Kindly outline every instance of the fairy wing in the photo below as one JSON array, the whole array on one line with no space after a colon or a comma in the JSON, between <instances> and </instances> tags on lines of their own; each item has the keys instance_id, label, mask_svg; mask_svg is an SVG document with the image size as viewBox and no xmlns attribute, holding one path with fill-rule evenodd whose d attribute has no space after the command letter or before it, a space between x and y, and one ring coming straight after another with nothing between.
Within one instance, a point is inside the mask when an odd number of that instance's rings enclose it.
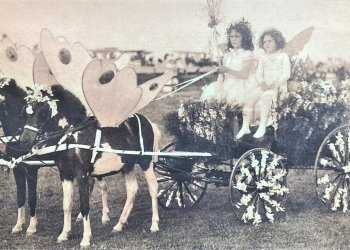
<instances>
[{"instance_id":1,"label":"fairy wing","mask_svg":"<svg viewBox=\"0 0 350 250\"><path fill-rule=\"evenodd\" d=\"M33 84L32 70L34 61L34 56L31 49L22 45L16 46L7 36L0 41L0 70L6 77L14 79L19 87L24 88L28 86L32 86Z\"/></svg>"},{"instance_id":2,"label":"fairy wing","mask_svg":"<svg viewBox=\"0 0 350 250\"><path fill-rule=\"evenodd\" d=\"M43 52L40 52L36 57L34 62L33 69L33 78L35 83L41 85L47 86L50 87L59 83L57 82L56 78L53 75L45 59Z\"/></svg>"},{"instance_id":3,"label":"fairy wing","mask_svg":"<svg viewBox=\"0 0 350 250\"><path fill-rule=\"evenodd\" d=\"M48 29L43 29L41 32L41 45L44 57L51 72L54 77L60 85L74 94L80 100L87 110L89 114L91 111L85 99L82 88L81 81L84 71L89 62L92 60L89 53L82 44L78 43L71 45L69 43L64 37L59 37L55 39Z\"/></svg>"},{"instance_id":4,"label":"fairy wing","mask_svg":"<svg viewBox=\"0 0 350 250\"><path fill-rule=\"evenodd\" d=\"M129 117L133 109L135 108L141 97L142 92L137 86L137 77L135 72L132 68L127 67L119 71L114 63L95 59L88 64L84 72L82 83L84 94L91 109L102 127L113 127L117 126L122 122Z\"/></svg>"},{"instance_id":5,"label":"fairy wing","mask_svg":"<svg viewBox=\"0 0 350 250\"><path fill-rule=\"evenodd\" d=\"M139 88L141 89L142 93L141 99L139 101L136 106L133 110L131 114L133 114L137 112L146 106L152 101L154 100L154 99L167 82L169 82L172 78L174 76L173 72L169 71L158 77L152 79L140 85Z\"/></svg>"},{"instance_id":6,"label":"fairy wing","mask_svg":"<svg viewBox=\"0 0 350 250\"><path fill-rule=\"evenodd\" d=\"M299 54L299 52L303 50L304 47L310 39L314 30L314 27L310 27L302 31L292 38L286 45L283 51L284 52L289 55L289 57L295 56L295 55Z\"/></svg>"},{"instance_id":7,"label":"fairy wing","mask_svg":"<svg viewBox=\"0 0 350 250\"><path fill-rule=\"evenodd\" d=\"M150 80L139 86L137 84L137 76L135 71L129 67L125 67L119 71L118 70L116 63L112 62L103 61L96 59L89 63L84 72L82 84L85 97L92 111L99 122L101 127L114 127L119 125L129 117L144 107L150 102L151 102L161 89L171 78L173 74L170 72L156 78Z\"/></svg>"}]
</instances>

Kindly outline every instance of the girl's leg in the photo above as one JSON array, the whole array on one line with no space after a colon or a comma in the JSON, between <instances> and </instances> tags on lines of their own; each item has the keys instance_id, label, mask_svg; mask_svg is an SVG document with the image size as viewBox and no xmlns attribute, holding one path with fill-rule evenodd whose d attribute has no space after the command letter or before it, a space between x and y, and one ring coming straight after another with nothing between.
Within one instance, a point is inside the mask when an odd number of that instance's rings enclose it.
<instances>
[{"instance_id":1,"label":"girl's leg","mask_svg":"<svg viewBox=\"0 0 350 250\"><path fill-rule=\"evenodd\" d=\"M249 127L251 122L254 111L254 107L257 102L259 99L262 93L263 92L259 89L261 88L259 88L252 90L252 92L248 95L247 95L245 99L246 99L243 110L243 122L242 127L238 133L236 137L237 140L241 139L245 134L249 134L251 132Z\"/></svg>"},{"instance_id":2,"label":"girl's leg","mask_svg":"<svg viewBox=\"0 0 350 250\"><path fill-rule=\"evenodd\" d=\"M257 130L253 136L255 138L260 138L264 136L266 132L267 123L268 123L269 114L271 109L272 99L274 95L274 93L270 91L267 91L263 93L259 102L260 108L260 119L259 126Z\"/></svg>"},{"instance_id":3,"label":"girl's leg","mask_svg":"<svg viewBox=\"0 0 350 250\"><path fill-rule=\"evenodd\" d=\"M250 128L250 123L252 116L253 111L253 107L252 103L247 103L244 105L243 112L243 123L241 128L239 132L237 133L236 138L237 140L241 139L244 135L249 134L251 133Z\"/></svg>"}]
</instances>

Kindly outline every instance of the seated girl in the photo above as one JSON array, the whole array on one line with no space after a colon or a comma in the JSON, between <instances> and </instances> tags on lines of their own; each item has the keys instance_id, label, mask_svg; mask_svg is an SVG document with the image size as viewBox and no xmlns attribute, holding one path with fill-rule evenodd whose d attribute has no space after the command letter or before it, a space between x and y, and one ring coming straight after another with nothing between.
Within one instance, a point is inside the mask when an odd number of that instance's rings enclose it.
<instances>
[{"instance_id":1,"label":"seated girl","mask_svg":"<svg viewBox=\"0 0 350 250\"><path fill-rule=\"evenodd\" d=\"M258 128L256 132L253 136L255 138L261 138L265 133L272 104L276 102L278 92L283 93L287 93L287 81L290 77L291 71L291 67L290 60L287 54L281 51L285 46L285 40L281 32L275 29L270 29L263 33L259 40L259 46L265 50L265 53L260 58L256 74L256 80L259 86L253 90L247 98L244 107L244 114L242 127L236 138L239 139L244 135L250 133L249 127L255 107L255 112L259 112L260 119Z\"/></svg>"},{"instance_id":2,"label":"seated girl","mask_svg":"<svg viewBox=\"0 0 350 250\"><path fill-rule=\"evenodd\" d=\"M243 19L242 19L227 27L227 36L228 40L227 47L223 60L223 65L219 69L219 75L217 81L208 85L203 88L203 92L200 98L202 100L216 100L226 102L233 105L242 105L245 101L246 97L250 90L255 88L256 84L254 80L254 75L252 72L252 64L253 58L252 51L254 48L252 41L252 34L250 24Z\"/></svg>"}]
</instances>

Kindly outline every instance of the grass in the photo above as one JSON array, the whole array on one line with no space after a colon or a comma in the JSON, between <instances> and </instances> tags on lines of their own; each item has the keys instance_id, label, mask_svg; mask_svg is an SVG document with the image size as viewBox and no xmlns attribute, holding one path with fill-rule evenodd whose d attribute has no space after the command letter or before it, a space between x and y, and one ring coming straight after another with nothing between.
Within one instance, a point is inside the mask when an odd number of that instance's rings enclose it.
<instances>
[{"instance_id":1,"label":"grass","mask_svg":"<svg viewBox=\"0 0 350 250\"><path fill-rule=\"evenodd\" d=\"M257 226L246 225L236 219L232 211L229 199L229 189L210 186L203 198L196 208L187 212L160 209L160 232L152 235L149 230L151 219L150 199L145 181L142 172L138 169L139 191L128 224L122 233L112 233L112 228L117 222L122 210L126 198L124 181L121 175L107 177L111 221L106 225L101 225L101 199L97 187L93 192L91 202L91 219L93 236L90 249L336 249L347 248L350 244L350 227L348 223L348 214L327 212L316 197L314 179L314 174L312 170L291 170L288 175L288 180L290 191L286 206L287 212L274 224L264 224ZM26 237L24 232L14 236L10 232L16 221L17 211L15 196L15 185L13 175L1 171L0 182L0 249L79 249L79 244L82 237L82 223L74 223L68 241L57 245L56 240L63 226L62 193L58 172L51 168L42 168L39 172L37 213L39 224L37 234L31 237ZM193 97L198 99L199 91L193 87L187 90L160 101L152 103L142 112L161 127L162 117L169 112L178 108L180 99ZM77 216L79 210L78 193L76 187L74 197L73 218ZM168 135L164 134L161 146L172 140ZM26 226L28 225L28 209Z\"/></svg>"}]
</instances>

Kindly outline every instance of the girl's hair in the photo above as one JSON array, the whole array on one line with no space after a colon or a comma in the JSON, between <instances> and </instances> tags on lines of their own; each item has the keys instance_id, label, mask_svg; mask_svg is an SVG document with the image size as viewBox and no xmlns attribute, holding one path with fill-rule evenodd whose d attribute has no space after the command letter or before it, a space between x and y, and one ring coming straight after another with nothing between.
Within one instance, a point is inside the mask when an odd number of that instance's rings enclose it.
<instances>
[{"instance_id":1,"label":"girl's hair","mask_svg":"<svg viewBox=\"0 0 350 250\"><path fill-rule=\"evenodd\" d=\"M228 40L227 47L229 48L233 48L233 47L230 41L229 37L232 31L233 30L234 30L240 34L241 34L242 38L242 48L245 50L254 50L254 46L252 40L252 34L251 30L250 23L243 18L238 21L229 25L229 26L227 29L227 36Z\"/></svg>"},{"instance_id":2,"label":"girl's hair","mask_svg":"<svg viewBox=\"0 0 350 250\"><path fill-rule=\"evenodd\" d=\"M286 43L285 39L280 31L274 28L267 30L263 32L264 33L260 36L259 43L259 47L262 48L263 48L263 41L265 36L267 35L271 36L274 40L276 44L277 48L278 49L282 49L285 47L285 43Z\"/></svg>"}]
</instances>

